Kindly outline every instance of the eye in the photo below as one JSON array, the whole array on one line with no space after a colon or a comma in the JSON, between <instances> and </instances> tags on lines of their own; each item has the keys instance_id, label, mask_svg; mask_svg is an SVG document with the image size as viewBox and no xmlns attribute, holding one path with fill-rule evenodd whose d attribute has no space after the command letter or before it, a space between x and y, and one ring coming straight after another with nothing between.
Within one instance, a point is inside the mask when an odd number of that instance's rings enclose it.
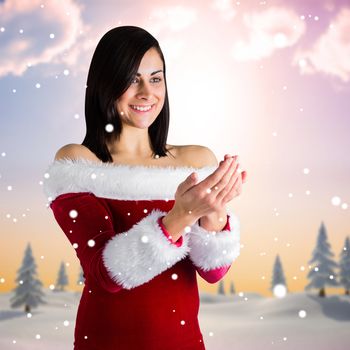
<instances>
[{"instance_id":1,"label":"eye","mask_svg":"<svg viewBox=\"0 0 350 350\"><path fill-rule=\"evenodd\" d=\"M153 80L154 79L158 79L157 83L158 83L162 81L162 79L157 77L152 79ZM137 82L137 78L136 78L132 81L133 84L136 80Z\"/></svg>"}]
</instances>

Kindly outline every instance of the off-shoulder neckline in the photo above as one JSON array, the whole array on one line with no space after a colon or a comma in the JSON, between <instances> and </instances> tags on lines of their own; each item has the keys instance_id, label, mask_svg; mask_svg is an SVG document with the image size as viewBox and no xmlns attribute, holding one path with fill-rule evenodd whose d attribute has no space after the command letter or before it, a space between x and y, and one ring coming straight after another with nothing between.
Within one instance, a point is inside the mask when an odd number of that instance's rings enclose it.
<instances>
[{"instance_id":1,"label":"off-shoulder neckline","mask_svg":"<svg viewBox=\"0 0 350 350\"><path fill-rule=\"evenodd\" d=\"M198 176L198 180L201 181L216 170L216 166L206 166L198 168L189 166L179 166L135 165L127 164L105 163L81 157L70 158L66 158L55 159L47 168L44 178L44 191L47 198L54 199L60 194L74 192L92 192L96 197L124 200L168 200L174 199L174 195L179 184L187 178L191 173L196 172Z\"/></svg>"},{"instance_id":2,"label":"off-shoulder neckline","mask_svg":"<svg viewBox=\"0 0 350 350\"><path fill-rule=\"evenodd\" d=\"M88 166L99 167L103 169L118 169L141 170L157 170L161 171L168 170L174 170L172 171L180 170L189 171L187 170L199 171L217 168L217 166L213 165L209 165L201 167L185 166L175 166L171 165L167 166L149 165L143 165L139 164L135 165L129 164L120 164L109 162L96 161L81 157L77 157L73 159L71 158L64 157L59 159L56 159L51 163L52 165L57 164L68 164L72 165L77 164L82 164Z\"/></svg>"}]
</instances>

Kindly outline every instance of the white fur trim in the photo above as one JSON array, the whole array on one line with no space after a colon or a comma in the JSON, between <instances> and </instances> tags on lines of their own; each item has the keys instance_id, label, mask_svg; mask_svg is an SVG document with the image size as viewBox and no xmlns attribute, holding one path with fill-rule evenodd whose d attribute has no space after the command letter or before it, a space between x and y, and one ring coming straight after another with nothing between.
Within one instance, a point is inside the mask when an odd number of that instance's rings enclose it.
<instances>
[{"instance_id":1,"label":"white fur trim","mask_svg":"<svg viewBox=\"0 0 350 350\"><path fill-rule=\"evenodd\" d=\"M166 213L155 208L150 214L142 219L126 232L116 235L108 241L103 251L102 255L104 263L112 279L126 289L132 289L149 281L181 260L186 257L189 251L188 242L188 234L184 232L182 245L178 247L170 242L163 233L157 221L160 216L166 215Z\"/></svg>"},{"instance_id":2,"label":"white fur trim","mask_svg":"<svg viewBox=\"0 0 350 350\"><path fill-rule=\"evenodd\" d=\"M73 192L90 192L94 194L98 197L126 200L173 200L178 186L183 181L194 171L198 174L199 181L201 181L213 172L218 167L214 166L206 166L201 168L187 167L175 167L171 166L163 167L156 166L126 165L121 164L97 162L81 158L73 159L66 158L53 161L49 166L44 176L43 190L50 203L52 201L61 194Z\"/></svg>"},{"instance_id":3,"label":"white fur trim","mask_svg":"<svg viewBox=\"0 0 350 350\"><path fill-rule=\"evenodd\" d=\"M190 253L189 254L190 258L195 265L205 271L229 265L240 255L240 225L238 217L228 211L229 220L231 231L225 230L218 232L205 230L203 227L199 226L198 221L193 225L192 224L189 240Z\"/></svg>"}]
</instances>

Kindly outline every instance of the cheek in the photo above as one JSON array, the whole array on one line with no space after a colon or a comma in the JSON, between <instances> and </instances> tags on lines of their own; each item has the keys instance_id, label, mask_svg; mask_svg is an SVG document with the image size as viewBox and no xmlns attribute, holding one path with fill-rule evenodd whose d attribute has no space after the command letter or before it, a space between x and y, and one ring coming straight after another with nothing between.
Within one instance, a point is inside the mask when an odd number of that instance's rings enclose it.
<instances>
[{"instance_id":1,"label":"cheek","mask_svg":"<svg viewBox=\"0 0 350 350\"><path fill-rule=\"evenodd\" d=\"M164 103L166 94L165 86L164 88L158 90L158 93L157 91L156 95L158 99L161 103Z\"/></svg>"},{"instance_id":2,"label":"cheek","mask_svg":"<svg viewBox=\"0 0 350 350\"><path fill-rule=\"evenodd\" d=\"M130 102L130 98L126 97L124 93L124 95L118 99L115 103L115 108L119 111L120 111L127 108L128 106L128 99Z\"/></svg>"},{"instance_id":3,"label":"cheek","mask_svg":"<svg viewBox=\"0 0 350 350\"><path fill-rule=\"evenodd\" d=\"M119 106L123 106L128 104L128 100L129 101L135 96L135 92L129 87L117 100Z\"/></svg>"},{"instance_id":4,"label":"cheek","mask_svg":"<svg viewBox=\"0 0 350 350\"><path fill-rule=\"evenodd\" d=\"M120 103L116 103L115 106L116 109L119 115L121 114L121 111L123 111L123 108L122 108Z\"/></svg>"}]
</instances>

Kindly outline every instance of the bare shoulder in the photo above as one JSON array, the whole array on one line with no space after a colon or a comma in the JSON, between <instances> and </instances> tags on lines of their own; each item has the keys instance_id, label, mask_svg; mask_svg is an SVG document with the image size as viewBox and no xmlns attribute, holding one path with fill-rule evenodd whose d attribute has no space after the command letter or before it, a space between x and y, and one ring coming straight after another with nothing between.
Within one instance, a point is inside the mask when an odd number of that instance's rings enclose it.
<instances>
[{"instance_id":1,"label":"bare shoulder","mask_svg":"<svg viewBox=\"0 0 350 350\"><path fill-rule=\"evenodd\" d=\"M59 149L56 154L55 156L55 160L63 159L64 158L74 159L79 158L83 158L94 161L98 161L99 160L93 152L89 150L86 146L79 144L67 144Z\"/></svg>"},{"instance_id":2,"label":"bare shoulder","mask_svg":"<svg viewBox=\"0 0 350 350\"><path fill-rule=\"evenodd\" d=\"M219 164L217 158L214 153L211 149L205 146L199 145L186 145L184 146L180 146L181 157L183 162L188 165L194 167L199 168L207 166L218 166Z\"/></svg>"}]
</instances>

